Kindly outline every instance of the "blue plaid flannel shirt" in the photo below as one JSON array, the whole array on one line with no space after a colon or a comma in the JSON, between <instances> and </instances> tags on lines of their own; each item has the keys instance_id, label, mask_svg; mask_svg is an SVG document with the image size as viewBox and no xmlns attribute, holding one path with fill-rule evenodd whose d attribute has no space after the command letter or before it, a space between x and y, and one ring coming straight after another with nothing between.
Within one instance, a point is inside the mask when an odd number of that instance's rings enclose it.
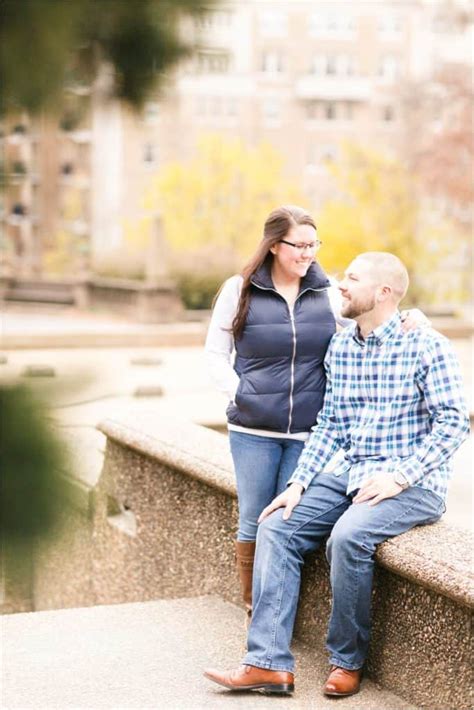
<instances>
[{"instance_id":1,"label":"blue plaid flannel shirt","mask_svg":"<svg viewBox=\"0 0 474 710\"><path fill-rule=\"evenodd\" d=\"M325 358L327 386L323 407L289 483L297 482L306 489L316 475L322 473L333 455L342 447L345 456L336 464L332 473L337 476L349 470L348 494L358 489L365 480L380 472L402 472L409 484L431 490L444 499L452 472L451 457L469 433L469 421L457 359L448 340L430 327L407 332L402 332L400 314L396 313L393 317L377 328L363 341L356 323L333 336Z\"/></svg>"}]
</instances>

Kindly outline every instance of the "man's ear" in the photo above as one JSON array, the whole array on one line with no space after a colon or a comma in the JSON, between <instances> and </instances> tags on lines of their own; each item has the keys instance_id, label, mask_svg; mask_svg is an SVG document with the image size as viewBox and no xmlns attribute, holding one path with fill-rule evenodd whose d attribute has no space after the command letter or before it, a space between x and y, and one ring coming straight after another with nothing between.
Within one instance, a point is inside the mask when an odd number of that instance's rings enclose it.
<instances>
[{"instance_id":1,"label":"man's ear","mask_svg":"<svg viewBox=\"0 0 474 710\"><path fill-rule=\"evenodd\" d=\"M378 302L382 302L387 300L391 296L392 292L392 288L387 285L383 285L378 287L377 292L376 299Z\"/></svg>"},{"instance_id":2,"label":"man's ear","mask_svg":"<svg viewBox=\"0 0 474 710\"><path fill-rule=\"evenodd\" d=\"M269 251L274 255L276 254L276 246L272 246Z\"/></svg>"}]
</instances>

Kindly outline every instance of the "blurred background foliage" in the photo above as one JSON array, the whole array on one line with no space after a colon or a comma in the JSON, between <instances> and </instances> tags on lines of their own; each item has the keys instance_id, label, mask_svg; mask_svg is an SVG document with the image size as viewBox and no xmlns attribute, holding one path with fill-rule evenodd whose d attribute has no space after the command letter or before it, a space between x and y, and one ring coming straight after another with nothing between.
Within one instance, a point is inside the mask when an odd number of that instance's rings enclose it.
<instances>
[{"instance_id":1,"label":"blurred background foliage","mask_svg":"<svg viewBox=\"0 0 474 710\"><path fill-rule=\"evenodd\" d=\"M434 295L431 280L427 283L424 276L438 272L448 265L450 254L459 254L462 243L462 236L447 220L441 221L438 214L433 220L425 203L421 182L407 167L398 160L382 153L346 142L339 161L329 164L328 168L334 179L340 197L326 203L317 218L320 233L324 235L324 247L320 253L321 263L331 273L337 275L358 253L371 250L389 251L399 256L406 265L410 275L410 291L409 296L411 303L432 304ZM449 293L436 292L436 298L452 296L452 284L445 282Z\"/></svg>"},{"instance_id":2,"label":"blurred background foliage","mask_svg":"<svg viewBox=\"0 0 474 710\"><path fill-rule=\"evenodd\" d=\"M222 250L233 255L246 257L254 250L267 215L275 205L300 202L304 199L297 187L283 175L283 157L271 144L263 143L251 148L238 139L227 139L217 134L209 134L202 137L198 144L195 156L186 164L177 162L168 164L152 182L146 200L147 206L159 204L162 215L164 228L168 243L175 252L192 251L211 244L215 250Z\"/></svg>"},{"instance_id":3,"label":"blurred background foliage","mask_svg":"<svg viewBox=\"0 0 474 710\"><path fill-rule=\"evenodd\" d=\"M433 291L433 275L448 267L450 258L461 255L465 237L452 221L431 213L426 201L422 180L400 161L388 155L351 143L344 143L339 160L325 164L333 180L335 198L327 201L319 211L311 206L297 183L284 178L282 155L272 145L262 144L250 149L240 141L226 139L215 133L203 137L194 158L187 163L170 163L152 179L145 200L145 210L159 204L168 246L170 266L186 306L190 308L209 308L219 285L225 278L239 270L256 248L266 216L275 206L287 203L302 204L314 213L323 246L317 258L328 272L337 276L358 253L370 250L386 250L397 254L407 266L411 277L410 302L430 304L434 298L466 298L467 284L444 281ZM142 244L148 227L144 222L134 236Z\"/></svg>"},{"instance_id":4,"label":"blurred background foliage","mask_svg":"<svg viewBox=\"0 0 474 710\"><path fill-rule=\"evenodd\" d=\"M0 391L2 467L0 509L0 531L2 546L7 545L9 551L28 547L38 537L47 538L58 531L60 515L65 503L71 497L64 474L68 471L68 457L60 438L48 418L47 398L22 385L1 383Z\"/></svg>"},{"instance_id":5,"label":"blurred background foliage","mask_svg":"<svg viewBox=\"0 0 474 710\"><path fill-rule=\"evenodd\" d=\"M198 15L213 6L213 0L158 0L112 0L98 2L94 0L2 0L1 6L2 20L0 26L0 75L2 79L2 112L26 110L34 114L44 109L58 110L62 104L64 86L71 83L89 85L95 80L103 63L111 64L115 71L111 94L139 108L152 90L156 91L157 83L163 72L189 53L190 48L178 31L178 20L185 15Z\"/></svg>"},{"instance_id":6,"label":"blurred background foliage","mask_svg":"<svg viewBox=\"0 0 474 710\"><path fill-rule=\"evenodd\" d=\"M194 157L187 163L176 162L170 163L151 179L143 207L150 210L158 204L163 222L163 227L169 252L166 256L186 308L209 308L216 293L223 280L240 269L255 249L261 236L264 222L268 214L276 205L304 203L304 196L297 186L283 174L284 159L279 151L267 142L251 147L238 140L227 139L218 134L202 135Z\"/></svg>"}]
</instances>

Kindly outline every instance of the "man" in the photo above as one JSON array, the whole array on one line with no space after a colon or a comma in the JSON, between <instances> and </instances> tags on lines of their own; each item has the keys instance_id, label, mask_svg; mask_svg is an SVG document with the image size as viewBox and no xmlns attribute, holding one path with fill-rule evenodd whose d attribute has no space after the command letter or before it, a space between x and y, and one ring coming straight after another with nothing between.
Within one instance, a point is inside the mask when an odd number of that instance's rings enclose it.
<instances>
[{"instance_id":1,"label":"man","mask_svg":"<svg viewBox=\"0 0 474 710\"><path fill-rule=\"evenodd\" d=\"M268 693L292 694L294 687L294 660L290 650L304 555L316 549L330 535L327 547L333 601L327 640L331 670L323 692L329 696L347 696L359 691L362 668L368 652L370 633L370 608L375 546L417 525L435 522L442 515L451 469L450 459L468 433L469 425L457 360L446 338L429 328L402 333L398 306L408 287L408 273L399 259L390 253L372 252L360 255L350 264L340 285L343 301L342 314L356 322L333 337L326 356L327 386L323 408L287 488L261 513L254 570L253 614L248 636L248 651L239 669L227 673L211 670L205 672L206 677L232 690L263 690ZM332 473L323 473L327 463L341 446L345 454Z\"/></svg>"}]
</instances>

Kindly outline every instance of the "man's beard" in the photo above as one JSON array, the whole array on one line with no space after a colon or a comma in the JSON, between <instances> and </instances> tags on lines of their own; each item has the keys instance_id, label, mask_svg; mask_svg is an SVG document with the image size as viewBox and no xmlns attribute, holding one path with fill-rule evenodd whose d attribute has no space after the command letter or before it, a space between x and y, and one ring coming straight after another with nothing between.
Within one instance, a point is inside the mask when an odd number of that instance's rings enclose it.
<instances>
[{"instance_id":1,"label":"man's beard","mask_svg":"<svg viewBox=\"0 0 474 710\"><path fill-rule=\"evenodd\" d=\"M344 317L353 319L372 310L375 306L375 296L373 295L363 300L361 299L352 299L342 303L341 314Z\"/></svg>"}]
</instances>

